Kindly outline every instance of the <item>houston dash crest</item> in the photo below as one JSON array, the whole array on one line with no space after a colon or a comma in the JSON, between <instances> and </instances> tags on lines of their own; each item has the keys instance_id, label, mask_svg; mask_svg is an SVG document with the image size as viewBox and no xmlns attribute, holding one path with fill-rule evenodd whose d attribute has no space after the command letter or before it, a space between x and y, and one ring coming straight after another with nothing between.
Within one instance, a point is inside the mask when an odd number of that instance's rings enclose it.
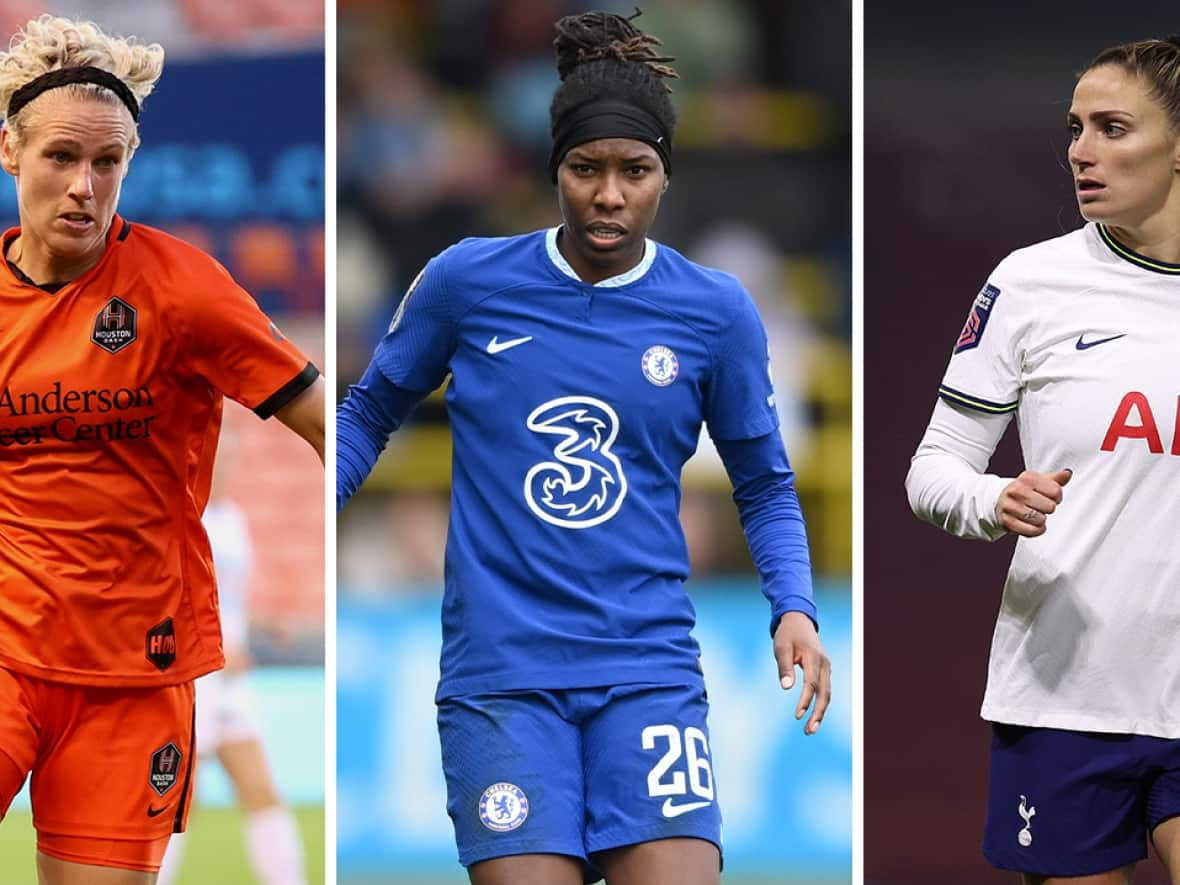
<instances>
[{"instance_id":1,"label":"houston dash crest","mask_svg":"<svg viewBox=\"0 0 1180 885\"><path fill-rule=\"evenodd\" d=\"M120 297L115 296L108 301L95 317L91 339L94 344L111 353L115 353L137 340L137 310Z\"/></svg>"}]
</instances>

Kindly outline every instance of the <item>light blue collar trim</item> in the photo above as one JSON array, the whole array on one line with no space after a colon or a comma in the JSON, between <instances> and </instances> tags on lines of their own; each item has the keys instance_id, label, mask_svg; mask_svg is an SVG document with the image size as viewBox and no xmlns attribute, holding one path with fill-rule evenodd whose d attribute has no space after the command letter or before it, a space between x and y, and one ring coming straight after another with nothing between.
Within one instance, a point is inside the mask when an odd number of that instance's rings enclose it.
<instances>
[{"instance_id":1,"label":"light blue collar trim","mask_svg":"<svg viewBox=\"0 0 1180 885\"><path fill-rule=\"evenodd\" d=\"M620 287L635 282L647 273L655 259L657 252L657 245L652 239L645 239L645 250L641 261L633 268L623 273L594 284L595 287ZM580 282L584 282L561 254L557 245L557 238L560 226L546 230L546 249L551 262L565 275Z\"/></svg>"}]
</instances>

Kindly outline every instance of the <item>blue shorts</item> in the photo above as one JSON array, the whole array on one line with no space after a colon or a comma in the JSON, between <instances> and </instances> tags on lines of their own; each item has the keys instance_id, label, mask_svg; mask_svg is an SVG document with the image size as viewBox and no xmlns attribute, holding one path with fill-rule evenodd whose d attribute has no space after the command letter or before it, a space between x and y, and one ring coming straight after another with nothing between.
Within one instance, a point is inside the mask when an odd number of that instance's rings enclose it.
<instances>
[{"instance_id":1,"label":"blue shorts","mask_svg":"<svg viewBox=\"0 0 1180 885\"><path fill-rule=\"evenodd\" d=\"M641 842L676 837L697 837L721 846L721 822L713 778L706 722L707 702L702 686L631 684L604 688L537 690L452 697L440 701L438 717L449 813L455 828L460 862L465 866L487 859L516 854L553 853L579 858L586 866L588 883L601 877L591 863L593 853Z\"/></svg>"},{"instance_id":2,"label":"blue shorts","mask_svg":"<svg viewBox=\"0 0 1180 885\"><path fill-rule=\"evenodd\" d=\"M1180 740L1136 735L1094 733L994 724L989 775L989 798L983 854L995 867L1044 876L1083 876L1113 870L1147 857L1147 834L1165 820L1180 815Z\"/></svg>"}]
</instances>

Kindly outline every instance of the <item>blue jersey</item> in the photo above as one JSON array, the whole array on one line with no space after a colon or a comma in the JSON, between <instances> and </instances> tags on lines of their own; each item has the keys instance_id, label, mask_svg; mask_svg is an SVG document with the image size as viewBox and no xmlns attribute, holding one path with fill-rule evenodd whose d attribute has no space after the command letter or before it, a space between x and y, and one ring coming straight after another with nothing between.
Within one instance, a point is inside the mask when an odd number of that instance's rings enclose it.
<instances>
[{"instance_id":1,"label":"blue jersey","mask_svg":"<svg viewBox=\"0 0 1180 885\"><path fill-rule=\"evenodd\" d=\"M683 586L690 567L679 518L681 468L695 449L703 421L717 441L762 438L777 428L765 331L751 298L734 277L693 264L675 251L649 241L643 262L627 273L593 286L578 279L556 248L557 229L510 238L464 240L432 260L414 282L373 358L382 375L412 403L451 377L446 396L454 443L451 514L446 553L442 669L438 697L520 688L570 688L638 682L699 682L693 608Z\"/></svg>"}]
</instances>

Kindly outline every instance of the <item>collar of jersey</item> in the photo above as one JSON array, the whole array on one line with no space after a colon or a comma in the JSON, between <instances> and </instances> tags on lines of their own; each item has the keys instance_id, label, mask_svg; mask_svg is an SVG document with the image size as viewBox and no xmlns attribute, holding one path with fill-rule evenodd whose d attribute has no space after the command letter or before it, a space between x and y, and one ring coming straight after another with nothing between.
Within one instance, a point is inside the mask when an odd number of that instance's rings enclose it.
<instances>
[{"instance_id":1,"label":"collar of jersey","mask_svg":"<svg viewBox=\"0 0 1180 885\"><path fill-rule=\"evenodd\" d=\"M602 280L592 285L596 287L620 287L639 280L647 273L655 259L657 251L656 243L650 239L645 239L645 250L642 259L636 266L621 274ZM557 245L557 236L561 228L559 226L547 230L545 240L547 253L551 261L564 275L578 282L584 282L561 254Z\"/></svg>"},{"instance_id":2,"label":"collar of jersey","mask_svg":"<svg viewBox=\"0 0 1180 885\"><path fill-rule=\"evenodd\" d=\"M103 255L96 265L74 280L58 283L38 284L33 281L13 263L7 260L8 245L20 234L20 227L9 228L0 235L0 257L4 258L3 264L7 266L14 279L22 284L37 288L50 294L56 294L66 287L95 273L106 261L114 246L126 240L131 230L131 224L115 213L106 237L106 247Z\"/></svg>"},{"instance_id":3,"label":"collar of jersey","mask_svg":"<svg viewBox=\"0 0 1180 885\"><path fill-rule=\"evenodd\" d=\"M1105 225L1097 222L1096 227L1099 237L1117 256L1139 267L1152 271L1168 275L1180 275L1180 264L1174 264L1160 261L1140 254L1132 250L1115 239Z\"/></svg>"}]
</instances>

